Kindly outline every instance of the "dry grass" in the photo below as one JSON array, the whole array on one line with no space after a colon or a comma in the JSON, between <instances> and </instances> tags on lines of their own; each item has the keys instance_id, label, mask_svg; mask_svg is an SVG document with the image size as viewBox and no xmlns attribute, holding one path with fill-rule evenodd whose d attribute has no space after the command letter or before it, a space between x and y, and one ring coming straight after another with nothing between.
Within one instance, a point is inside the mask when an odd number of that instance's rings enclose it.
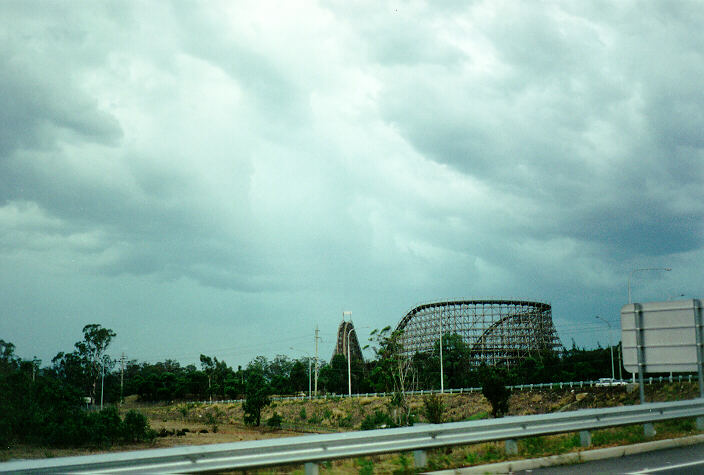
<instances>
[{"instance_id":1,"label":"dry grass","mask_svg":"<svg viewBox=\"0 0 704 475\"><path fill-rule=\"evenodd\" d=\"M189 429L181 436L173 435L157 438L153 444L122 445L106 450L82 449L60 449L25 446L16 446L0 451L0 459L39 458L90 454L109 451L122 451L186 445L199 445L295 436L307 433L358 430L363 419L377 410L386 411L389 398L363 398L333 398L317 400L276 401L262 412L262 427L256 428L244 426L241 403L217 404L181 403L166 405L142 405L130 398L122 410L136 409L146 415L153 429L177 432L183 429ZM610 407L637 403L638 392L620 387L612 388L582 388L516 392L511 396L509 415L535 414L595 407ZM429 468L437 469L479 464L509 459L505 454L501 442L461 447L454 447L429 452ZM411 454L391 454L366 458L334 461L321 464L320 473L413 473L413 458ZM447 422L485 418L490 411L490 406L480 393L441 395L445 409L444 418ZM579 449L574 433L519 440L519 457L527 457L563 453ZM647 386L646 393L648 401L662 401L693 398L698 396L697 384L675 383ZM642 441L642 429L638 426L595 431L592 439L595 445L606 446ZM692 421L675 421L656 425L658 439L696 433ZM419 396L410 398L410 405L419 422L425 422L423 411L423 399ZM275 413L283 417L284 429L276 430L265 427L265 421ZM261 473L302 473L303 466L290 466L262 470Z\"/></svg>"}]
</instances>

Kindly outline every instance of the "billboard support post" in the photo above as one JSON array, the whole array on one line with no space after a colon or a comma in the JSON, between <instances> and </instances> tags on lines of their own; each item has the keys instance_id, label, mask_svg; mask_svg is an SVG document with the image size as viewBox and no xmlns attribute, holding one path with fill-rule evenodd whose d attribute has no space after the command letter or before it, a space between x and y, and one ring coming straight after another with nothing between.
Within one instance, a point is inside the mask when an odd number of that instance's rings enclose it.
<instances>
[{"instance_id":1,"label":"billboard support post","mask_svg":"<svg viewBox=\"0 0 704 475\"><path fill-rule=\"evenodd\" d=\"M640 304L636 303L634 306L634 310L636 345L637 360L640 403L645 404L644 385L644 366L645 362L643 330L643 313Z\"/></svg>"},{"instance_id":2,"label":"billboard support post","mask_svg":"<svg viewBox=\"0 0 704 475\"><path fill-rule=\"evenodd\" d=\"M698 383L699 387L699 397L704 399L704 381L703 372L704 358L702 344L703 346L702 323L702 309L700 301L696 300L694 303L694 313L696 334L697 354Z\"/></svg>"}]
</instances>

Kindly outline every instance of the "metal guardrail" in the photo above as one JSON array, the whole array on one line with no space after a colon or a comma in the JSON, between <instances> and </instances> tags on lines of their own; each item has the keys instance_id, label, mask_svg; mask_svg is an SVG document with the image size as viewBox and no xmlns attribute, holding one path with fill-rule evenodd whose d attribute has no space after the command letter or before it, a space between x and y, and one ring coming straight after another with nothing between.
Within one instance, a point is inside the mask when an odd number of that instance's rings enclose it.
<instances>
[{"instance_id":1,"label":"metal guardrail","mask_svg":"<svg viewBox=\"0 0 704 475\"><path fill-rule=\"evenodd\" d=\"M704 398L685 401L647 404L549 414L507 417L496 419L440 424L427 424L401 428L304 436L200 446L192 446L37 460L25 460L0 463L0 473L114 473L119 472L172 473L227 470L302 463L310 464L327 460L409 451L424 451L428 449L500 440L513 440L525 437L589 430L615 426L653 422L671 419L704 416Z\"/></svg>"}]
</instances>

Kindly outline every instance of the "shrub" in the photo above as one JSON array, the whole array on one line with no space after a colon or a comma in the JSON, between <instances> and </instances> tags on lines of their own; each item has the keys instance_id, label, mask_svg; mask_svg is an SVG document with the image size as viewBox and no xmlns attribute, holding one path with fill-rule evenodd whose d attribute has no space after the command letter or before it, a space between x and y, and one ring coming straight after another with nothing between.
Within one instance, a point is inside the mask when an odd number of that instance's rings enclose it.
<instances>
[{"instance_id":1,"label":"shrub","mask_svg":"<svg viewBox=\"0 0 704 475\"><path fill-rule=\"evenodd\" d=\"M350 414L340 419L338 423L339 427L346 428L352 427L352 415Z\"/></svg>"},{"instance_id":2,"label":"shrub","mask_svg":"<svg viewBox=\"0 0 704 475\"><path fill-rule=\"evenodd\" d=\"M124 417L123 428L123 437L125 441L129 442L152 441L156 436L156 432L150 428L147 418L142 414L131 409Z\"/></svg>"},{"instance_id":3,"label":"shrub","mask_svg":"<svg viewBox=\"0 0 704 475\"><path fill-rule=\"evenodd\" d=\"M511 392L506 386L505 381L505 377L496 370L490 369L485 372L483 377L482 388L482 393L492 406L492 416L496 418L504 417L502 416L508 412L508 403Z\"/></svg>"},{"instance_id":4,"label":"shrub","mask_svg":"<svg viewBox=\"0 0 704 475\"><path fill-rule=\"evenodd\" d=\"M367 415L361 424L361 430L369 430L376 429L384 427L393 427L394 424L390 416L386 413L380 410L376 410L373 415Z\"/></svg>"},{"instance_id":5,"label":"shrub","mask_svg":"<svg viewBox=\"0 0 704 475\"><path fill-rule=\"evenodd\" d=\"M445 408L441 398L437 394L432 394L423 398L425 414L428 421L434 424L438 424L443 422L443 414Z\"/></svg>"},{"instance_id":6,"label":"shrub","mask_svg":"<svg viewBox=\"0 0 704 475\"><path fill-rule=\"evenodd\" d=\"M372 475L374 472L374 464L372 460L367 458L363 458L359 457L356 461L360 475Z\"/></svg>"},{"instance_id":7,"label":"shrub","mask_svg":"<svg viewBox=\"0 0 704 475\"><path fill-rule=\"evenodd\" d=\"M88 437L88 444L105 447L111 445L116 442L121 440L124 432L123 428L123 424L116 407L109 407L97 412L89 413L86 418L86 426Z\"/></svg>"},{"instance_id":8,"label":"shrub","mask_svg":"<svg viewBox=\"0 0 704 475\"><path fill-rule=\"evenodd\" d=\"M278 429L281 428L282 421L282 417L277 413L275 412L272 417L270 417L267 421L267 426Z\"/></svg>"}]
</instances>

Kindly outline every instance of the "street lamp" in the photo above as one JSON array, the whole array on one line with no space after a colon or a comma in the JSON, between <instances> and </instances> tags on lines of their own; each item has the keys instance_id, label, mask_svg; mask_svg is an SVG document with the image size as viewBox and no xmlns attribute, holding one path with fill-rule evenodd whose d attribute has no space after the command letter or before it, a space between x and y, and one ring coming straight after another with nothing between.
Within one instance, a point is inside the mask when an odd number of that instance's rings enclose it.
<instances>
[{"instance_id":1,"label":"street lamp","mask_svg":"<svg viewBox=\"0 0 704 475\"><path fill-rule=\"evenodd\" d=\"M631 294L631 287L630 283L634 273L642 271L670 271L673 269L669 268L639 268L637 269L633 269L630 274L628 280L628 303L630 304L632 303Z\"/></svg>"},{"instance_id":2,"label":"street lamp","mask_svg":"<svg viewBox=\"0 0 704 475\"><path fill-rule=\"evenodd\" d=\"M596 318L602 321L607 324L609 330L609 334L608 338L610 350L611 358L612 382L615 378L614 363L613 351L613 347L611 343L611 325L608 321L597 315Z\"/></svg>"},{"instance_id":3,"label":"street lamp","mask_svg":"<svg viewBox=\"0 0 704 475\"><path fill-rule=\"evenodd\" d=\"M350 337L351 333L357 330L354 328L349 329L346 334L347 348L347 352L348 374L348 396L352 397L351 396L351 360L350 341Z\"/></svg>"},{"instance_id":4,"label":"street lamp","mask_svg":"<svg viewBox=\"0 0 704 475\"><path fill-rule=\"evenodd\" d=\"M100 408L101 412L103 409L103 405L104 385L104 377L105 373L104 368L106 363L106 359L107 355L102 358L101 371L101 391Z\"/></svg>"},{"instance_id":5,"label":"street lamp","mask_svg":"<svg viewBox=\"0 0 704 475\"><path fill-rule=\"evenodd\" d=\"M443 312L441 311L439 316L440 334L439 342L440 344L439 352L440 360L440 378L441 388L440 390L441 394L444 393L444 382L443 359L443 344L442 339L443 327L442 316Z\"/></svg>"}]
</instances>

